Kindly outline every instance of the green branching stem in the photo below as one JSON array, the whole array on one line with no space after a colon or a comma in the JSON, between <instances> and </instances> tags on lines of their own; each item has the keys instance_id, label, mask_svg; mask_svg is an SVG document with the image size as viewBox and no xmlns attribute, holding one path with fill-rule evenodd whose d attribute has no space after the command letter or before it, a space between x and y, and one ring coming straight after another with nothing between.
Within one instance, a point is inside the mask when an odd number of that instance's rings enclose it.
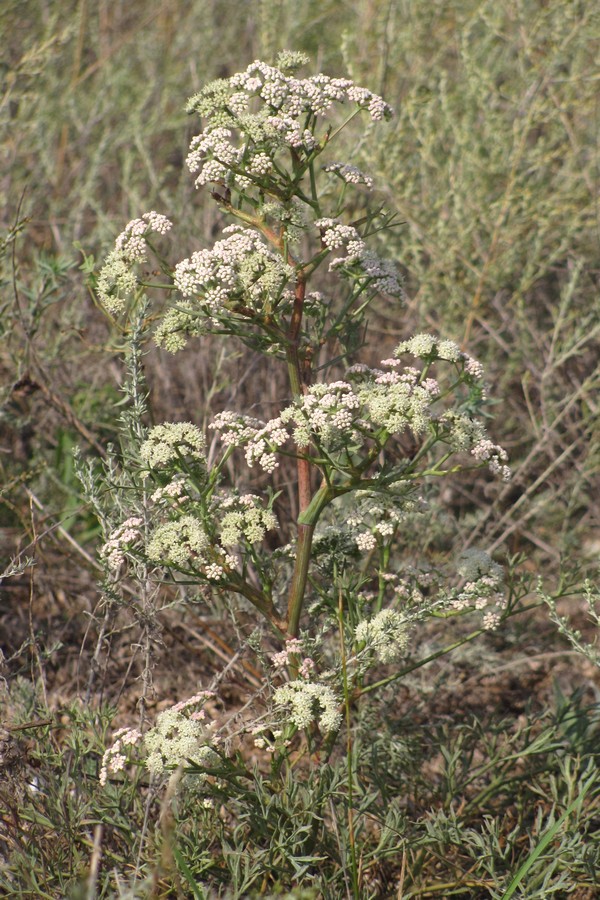
<instances>
[{"instance_id":1,"label":"green branching stem","mask_svg":"<svg viewBox=\"0 0 600 900\"><path fill-rule=\"evenodd\" d=\"M336 490L325 483L315 494L306 508L300 512L298 520L298 532L295 565L288 601L287 622L287 632L292 638L297 636L307 582L313 536L315 527L321 513L336 495Z\"/></svg>"},{"instance_id":2,"label":"green branching stem","mask_svg":"<svg viewBox=\"0 0 600 900\"><path fill-rule=\"evenodd\" d=\"M248 582L241 579L235 579L228 583L224 586L226 590L230 590L243 596L269 621L272 626L282 634L286 634L286 622L274 613L272 600L261 591L252 586Z\"/></svg>"}]
</instances>

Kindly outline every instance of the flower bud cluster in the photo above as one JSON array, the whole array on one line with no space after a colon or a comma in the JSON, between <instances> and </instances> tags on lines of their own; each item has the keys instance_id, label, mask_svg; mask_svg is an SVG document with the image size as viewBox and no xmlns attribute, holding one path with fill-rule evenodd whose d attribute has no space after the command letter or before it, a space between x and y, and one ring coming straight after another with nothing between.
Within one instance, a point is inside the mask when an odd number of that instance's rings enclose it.
<instances>
[{"instance_id":1,"label":"flower bud cluster","mask_svg":"<svg viewBox=\"0 0 600 900\"><path fill-rule=\"evenodd\" d=\"M382 610L371 619L362 621L356 626L355 633L356 641L360 644L364 644L366 649L372 651L379 662L386 664L392 662L404 654L408 645L408 624L402 615L394 610L388 608Z\"/></svg>"},{"instance_id":2,"label":"flower bud cluster","mask_svg":"<svg viewBox=\"0 0 600 900\"><path fill-rule=\"evenodd\" d=\"M421 379L419 371L411 367L399 371L395 371L396 361L386 360L382 362L386 369L353 371L360 385L357 391L367 420L393 434L400 434L409 428L417 436L425 432L434 417L432 406L440 391L437 381L431 378Z\"/></svg>"},{"instance_id":3,"label":"flower bud cluster","mask_svg":"<svg viewBox=\"0 0 600 900\"><path fill-rule=\"evenodd\" d=\"M448 594L448 600L450 607L458 611L473 609L484 613L482 623L484 629L493 630L499 625L501 613L506 606L507 599L502 588L504 573L502 567L486 553L473 547L461 553L457 563L457 571L466 580L458 593Z\"/></svg>"},{"instance_id":4,"label":"flower bud cluster","mask_svg":"<svg viewBox=\"0 0 600 900\"><path fill-rule=\"evenodd\" d=\"M286 641L284 650L272 655L271 660L274 668L279 669L286 667L298 656L302 653L303 649L302 643L297 637ZM316 668L314 660L310 657L304 656L297 672L301 678L308 680Z\"/></svg>"},{"instance_id":5,"label":"flower bud cluster","mask_svg":"<svg viewBox=\"0 0 600 900\"><path fill-rule=\"evenodd\" d=\"M143 261L146 257L147 237L151 233L165 234L172 226L172 222L162 215L152 211L139 218L130 221L122 233L117 237L114 248L108 255L98 277L97 292L101 302L109 312L116 313L122 311L128 298L133 294L137 286L137 280L132 268L135 264Z\"/></svg>"},{"instance_id":6,"label":"flower bud cluster","mask_svg":"<svg viewBox=\"0 0 600 900\"><path fill-rule=\"evenodd\" d=\"M153 528L146 546L146 556L155 564L168 565L185 570L192 568L197 574L202 574L209 582L217 582L237 568L238 562L232 548L240 545L261 543L267 531L277 528L277 517L270 508L264 506L260 498L252 494L245 494L241 496L219 493L213 496L207 511L200 517L197 498L192 496L185 497L175 496L170 504L171 492L162 490L159 502L161 517L167 519Z\"/></svg>"},{"instance_id":7,"label":"flower bud cluster","mask_svg":"<svg viewBox=\"0 0 600 900\"><path fill-rule=\"evenodd\" d=\"M325 172L332 172L339 176L345 183L357 185L364 184L367 188L372 189L374 185L373 178L356 167L352 165L337 162L328 164L323 167Z\"/></svg>"},{"instance_id":8,"label":"flower bud cluster","mask_svg":"<svg viewBox=\"0 0 600 900\"><path fill-rule=\"evenodd\" d=\"M198 427L189 422L180 423L165 423L151 428L146 439L140 447L140 455L143 461L151 468L162 468L179 459L187 458L206 463L206 444L204 436Z\"/></svg>"}]
</instances>

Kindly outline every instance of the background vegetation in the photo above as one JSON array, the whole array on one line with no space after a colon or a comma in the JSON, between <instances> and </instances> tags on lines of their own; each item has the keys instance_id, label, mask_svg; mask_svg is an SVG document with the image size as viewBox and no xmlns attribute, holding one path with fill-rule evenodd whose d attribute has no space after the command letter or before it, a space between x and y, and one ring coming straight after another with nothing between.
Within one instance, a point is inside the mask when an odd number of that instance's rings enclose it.
<instances>
[{"instance_id":1,"label":"background vegetation","mask_svg":"<svg viewBox=\"0 0 600 900\"><path fill-rule=\"evenodd\" d=\"M1 695L0 886L14 897L275 896L336 898L347 895L344 821L316 824L310 814L315 795L336 797L336 781L291 787L278 810L249 797L219 825L184 805L166 817L159 796L133 782L114 795L98 789L99 764L109 729L134 720L144 667L139 638L125 613L99 645L102 617L95 585L98 532L73 471L73 448L98 456L116 435L115 410L124 376L116 339L86 286L82 252L100 260L128 219L154 208L177 222L178 258L213 241L221 221L208 192L197 192L183 162L197 123L183 113L185 100L211 78L230 75L258 56L270 61L282 47L307 51L317 71L349 76L384 96L396 109L394 121L369 135L348 135L347 160L374 174L382 201L400 220L383 249L404 268L409 302L401 319L380 303L369 335L378 355L415 331L432 330L458 342L483 362L497 402L493 436L510 451L514 478L501 490L486 479L457 480L444 500L456 514L453 539L460 547L481 546L512 562L531 608L508 627L415 674L356 717L355 736L361 795L361 897L597 897L600 777L597 773L599 671L559 634L535 588L555 597L559 611L591 640L582 581L598 576L600 437L598 424L600 107L598 103L600 12L593 0L357 0L353 3L277 0L223 0L119 2L5 0L0 11L1 75L0 368L0 570L32 560L0 583ZM235 653L238 636L219 610L202 613L166 607L157 617L152 654L155 709L187 695L191 683L207 683L226 665L219 693L230 710L243 709L262 675ZM154 419L206 421L217 408L247 409L247 384L275 399L278 387L247 352L202 338L180 357L153 350L145 359ZM422 652L435 654L445 635L426 634ZM446 527L441 513L428 526L432 544ZM208 872L206 894L194 885ZM308 850L301 836L318 835Z\"/></svg>"}]
</instances>

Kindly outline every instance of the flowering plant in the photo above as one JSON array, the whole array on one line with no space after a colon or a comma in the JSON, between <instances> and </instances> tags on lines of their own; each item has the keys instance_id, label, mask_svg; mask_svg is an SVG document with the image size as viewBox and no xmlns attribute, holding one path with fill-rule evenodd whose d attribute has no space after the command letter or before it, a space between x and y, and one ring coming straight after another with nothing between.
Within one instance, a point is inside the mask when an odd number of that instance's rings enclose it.
<instances>
[{"instance_id":1,"label":"flowering plant","mask_svg":"<svg viewBox=\"0 0 600 900\"><path fill-rule=\"evenodd\" d=\"M374 180L353 165L329 159L337 135L363 112L374 125L393 115L383 99L348 80L320 75L300 79L296 72L305 61L299 54L282 53L274 67L254 61L245 72L211 83L189 101L188 110L203 117L203 131L192 139L187 162L199 188L207 186L220 209L234 220L219 241L170 266L163 260L154 241L170 232L171 222L154 211L127 224L97 279L98 298L111 317L142 321L153 289L169 293L170 301L154 321L153 340L172 353L183 350L191 337L209 333L235 337L256 352L280 359L287 376L287 396L276 417L261 419L230 409L217 414L209 427L219 442L208 458L206 436L194 422L165 423L146 429L140 407L134 428L137 450L129 453L128 465L138 474L118 519L104 509L106 539L101 554L114 593L129 566L156 582L178 579L251 604L285 645L274 664L277 672L287 665L288 679L273 692L275 707L288 711L288 728L277 731L286 747L291 728L335 733L341 726L340 702L365 690L364 675L374 665L390 664L408 652L413 624L429 615L449 617L479 610L483 628L495 628L507 609L501 568L480 550L464 553L451 574L443 567L402 565L402 537L424 514L427 484L461 470L484 467L503 480L509 477L505 451L491 440L479 412L486 398L482 367L452 341L428 334L413 335L374 367L356 361L369 305L378 294L399 311L403 301L402 279L394 263L381 258L371 246L379 231L391 225L391 216L369 204ZM304 649L334 622L342 630L343 662L320 672L320 661ZM227 482L228 462L240 450L259 484L271 477L273 487L250 492ZM281 466L289 477L290 459L294 467L296 503L286 507L277 480ZM153 253L167 279L152 284L139 267ZM200 726L186 718L182 733L195 741ZM281 516L292 541L276 540ZM106 758L122 764L122 736L117 751ZM300 636L308 604L312 621ZM362 202L365 214L353 213Z\"/></svg>"}]
</instances>

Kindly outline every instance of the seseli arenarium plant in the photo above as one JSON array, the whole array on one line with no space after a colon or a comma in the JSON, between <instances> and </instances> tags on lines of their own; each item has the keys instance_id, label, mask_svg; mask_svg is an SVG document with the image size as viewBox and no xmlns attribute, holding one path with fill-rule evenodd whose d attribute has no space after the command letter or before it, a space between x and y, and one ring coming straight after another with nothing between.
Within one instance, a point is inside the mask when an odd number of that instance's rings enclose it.
<instances>
[{"instance_id":1,"label":"seseli arenarium plant","mask_svg":"<svg viewBox=\"0 0 600 900\"><path fill-rule=\"evenodd\" d=\"M125 414L121 449L110 454L100 485L92 472L83 475L106 533L101 551L107 608L130 605L147 628L157 597L177 585L194 586L202 603L220 596L271 631L269 656L256 632L251 639L265 665L264 715L248 729L258 750L269 755L278 796L301 757L298 733L304 733L308 748L321 747L323 766L334 750L336 737L361 696L426 662L398 664L416 647L419 623L435 617L451 623L473 613L478 619L467 637L457 629L458 643L497 627L514 609L518 594L504 586L503 568L483 550L455 548L450 558L409 564L402 549L423 524L429 495L441 480L482 467L501 481L510 478L506 452L490 438L482 414L487 394L481 365L453 342L435 334L417 334L398 344L376 366L360 361L370 303L380 295L399 316L404 296L398 267L376 253L377 233L395 224L377 201L372 177L335 155L336 137L366 115L368 133L393 115L384 99L344 78L297 76L305 57L284 51L273 66L257 61L240 74L213 82L189 100L188 112L202 116L202 131L192 139L187 162L199 188L207 187L228 223L218 241L173 264L162 255L174 229L170 220L153 210L130 222L117 240L95 282L100 303L130 341L130 411ZM142 374L143 343L148 336L169 352L193 352L193 338L208 334L239 341L284 372L288 383L276 414L262 417L259 395L251 412L225 409L204 429L194 421L149 425ZM211 691L198 694L161 713L152 729L122 729L105 755L101 779L115 778L139 748L153 776L181 767L200 778L202 802L209 811L226 796L245 796L255 775L227 752L232 732L213 715ZM345 795L352 893L359 895L359 865L354 839L352 745L348 736L346 776L322 790L315 815ZM314 860L315 818L295 840L295 854Z\"/></svg>"}]
</instances>

